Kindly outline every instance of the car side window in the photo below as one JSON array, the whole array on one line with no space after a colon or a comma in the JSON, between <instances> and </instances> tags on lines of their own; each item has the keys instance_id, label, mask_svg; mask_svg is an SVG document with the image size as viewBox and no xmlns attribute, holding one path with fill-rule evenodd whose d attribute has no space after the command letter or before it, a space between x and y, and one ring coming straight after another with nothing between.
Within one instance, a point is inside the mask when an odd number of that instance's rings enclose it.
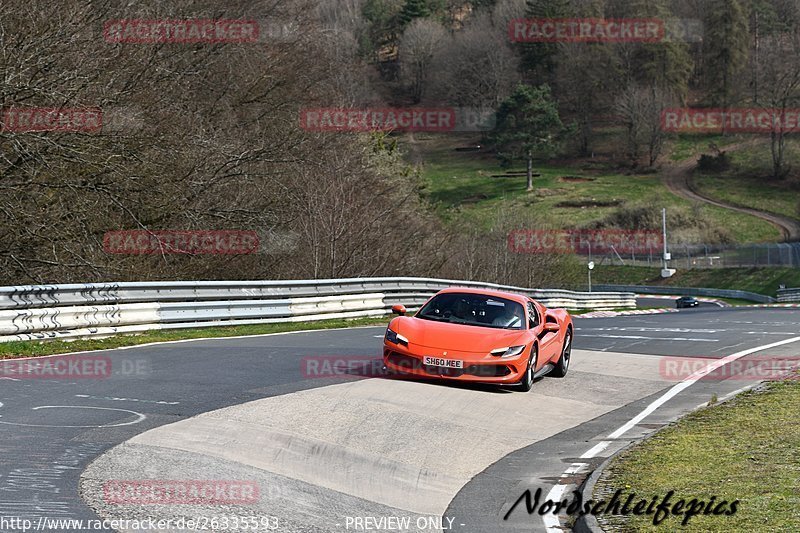
<instances>
[{"instance_id":1,"label":"car side window","mask_svg":"<svg viewBox=\"0 0 800 533\"><path fill-rule=\"evenodd\" d=\"M530 302L528 302L527 306L529 322L529 327L532 328L539 326L539 318L538 313L534 305Z\"/></svg>"}]
</instances>

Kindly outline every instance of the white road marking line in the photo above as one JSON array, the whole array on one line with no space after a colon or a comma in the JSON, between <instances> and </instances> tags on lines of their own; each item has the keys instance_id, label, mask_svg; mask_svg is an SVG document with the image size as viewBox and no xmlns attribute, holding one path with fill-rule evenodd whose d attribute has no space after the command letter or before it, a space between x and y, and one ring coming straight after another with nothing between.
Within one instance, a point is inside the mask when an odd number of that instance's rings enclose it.
<instances>
[{"instance_id":1,"label":"white road marking line","mask_svg":"<svg viewBox=\"0 0 800 533\"><path fill-rule=\"evenodd\" d=\"M608 327L606 328L598 327L596 328L576 328L576 331L627 331L650 332L681 333L721 333L731 331L727 329L700 329L678 328L663 328L641 327ZM742 334L775 335L794 335L797 331L780 332L782 331L743 331L735 330Z\"/></svg>"},{"instance_id":2,"label":"white road marking line","mask_svg":"<svg viewBox=\"0 0 800 533\"><path fill-rule=\"evenodd\" d=\"M740 333L755 335L753 334L764 335L791 335L796 333L796 331L788 332L777 332L757 331L746 331Z\"/></svg>"},{"instance_id":3,"label":"white road marking line","mask_svg":"<svg viewBox=\"0 0 800 533\"><path fill-rule=\"evenodd\" d=\"M674 337L651 337L645 336L623 335L597 334L582 334L581 337L609 338L643 340L656 340L679 341L704 342L719 342L719 339L690 338Z\"/></svg>"},{"instance_id":4,"label":"white road marking line","mask_svg":"<svg viewBox=\"0 0 800 533\"><path fill-rule=\"evenodd\" d=\"M181 402L173 402L150 400L139 399L118 397L114 397L96 396L79 394L74 397L82 398L99 400L118 401L123 401L145 403L164 405L177 405Z\"/></svg>"},{"instance_id":5,"label":"white road marking line","mask_svg":"<svg viewBox=\"0 0 800 533\"><path fill-rule=\"evenodd\" d=\"M560 522L559 517L551 512L549 512L543 516L543 521L547 531L554 531L563 532ZM559 484L554 486L548 494L546 499L555 502L561 501L563 496L567 491L568 485Z\"/></svg>"},{"instance_id":6,"label":"white road marking line","mask_svg":"<svg viewBox=\"0 0 800 533\"><path fill-rule=\"evenodd\" d=\"M588 331L628 331L651 332L689 333L711 333L724 332L729 330L723 329L703 329L681 328L667 328L645 327L605 327L607 328L598 327L596 328L584 328Z\"/></svg>"},{"instance_id":7,"label":"white road marking line","mask_svg":"<svg viewBox=\"0 0 800 533\"><path fill-rule=\"evenodd\" d=\"M617 439L634 427L668 401L693 384L718 368L748 355L761 351L800 341L800 337L795 337L738 352L708 364L702 369L692 374L671 388L664 394L653 402L637 415L608 436L609 439ZM547 531L558 532L562 531L559 517L549 513L542 518ZM560 501L567 488L567 485L555 485L544 499L556 502ZM601 441L580 457L589 458L593 457L610 445L612 441Z\"/></svg>"},{"instance_id":8,"label":"white road marking line","mask_svg":"<svg viewBox=\"0 0 800 533\"><path fill-rule=\"evenodd\" d=\"M595 457L604 451L612 443L609 441L601 441L596 445L582 455L581 454L580 458L585 459L589 459Z\"/></svg>"},{"instance_id":9,"label":"white road marking line","mask_svg":"<svg viewBox=\"0 0 800 533\"><path fill-rule=\"evenodd\" d=\"M116 411L129 413L138 416L135 421L114 424L96 425L52 425L30 424L7 422L0 421L1 424L30 427L57 428L106 428L126 426L136 424L145 420L147 416L141 413L125 409L121 409L89 406L38 406L31 409L35 411L42 409L67 408L102 410Z\"/></svg>"},{"instance_id":10,"label":"white road marking line","mask_svg":"<svg viewBox=\"0 0 800 533\"><path fill-rule=\"evenodd\" d=\"M579 473L588 466L588 463L572 463L572 465L567 469L561 477L564 478Z\"/></svg>"},{"instance_id":11,"label":"white road marking line","mask_svg":"<svg viewBox=\"0 0 800 533\"><path fill-rule=\"evenodd\" d=\"M646 417L675 396L708 374L721 367L748 355L761 351L800 341L800 336L741 351L708 364L706 367L692 374L679 383L674 386L662 396L652 403L638 415L609 436L609 438L614 439L618 438L628 431Z\"/></svg>"}]
</instances>

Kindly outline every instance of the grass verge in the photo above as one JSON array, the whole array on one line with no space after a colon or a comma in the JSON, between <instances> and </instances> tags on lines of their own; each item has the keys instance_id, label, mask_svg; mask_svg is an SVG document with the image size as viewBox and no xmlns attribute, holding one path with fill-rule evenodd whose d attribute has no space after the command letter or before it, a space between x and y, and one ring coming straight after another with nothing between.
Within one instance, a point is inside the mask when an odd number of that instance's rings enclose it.
<instances>
[{"instance_id":1,"label":"grass verge","mask_svg":"<svg viewBox=\"0 0 800 533\"><path fill-rule=\"evenodd\" d=\"M62 340L46 341L25 341L0 343L0 359L23 357L33 357L85 351L93 351L158 342L203 338L218 338L308 330L332 329L376 325L387 325L389 318L365 318L361 319L339 319L314 322L281 323L273 324L249 325L178 330L157 330L138 334L120 335L99 339L82 339L71 341Z\"/></svg>"},{"instance_id":2,"label":"grass verge","mask_svg":"<svg viewBox=\"0 0 800 533\"><path fill-rule=\"evenodd\" d=\"M687 503L694 498L708 503L712 496L716 497L715 505L724 500L728 502L739 500L736 513L731 515L700 514L689 519L686 531L800 531L800 425L797 420L797 413L800 408L800 381L771 382L764 391L744 393L729 402L709 407L693 413L615 458L602 475L595 488L594 499L607 499L620 488L626 496L634 491L637 499L650 499L657 494L660 499L670 491L675 491L672 504L683 498ZM672 531L682 529L683 516L670 516L657 526L653 525L653 515L631 516L603 515L598 518L605 531Z\"/></svg>"}]
</instances>

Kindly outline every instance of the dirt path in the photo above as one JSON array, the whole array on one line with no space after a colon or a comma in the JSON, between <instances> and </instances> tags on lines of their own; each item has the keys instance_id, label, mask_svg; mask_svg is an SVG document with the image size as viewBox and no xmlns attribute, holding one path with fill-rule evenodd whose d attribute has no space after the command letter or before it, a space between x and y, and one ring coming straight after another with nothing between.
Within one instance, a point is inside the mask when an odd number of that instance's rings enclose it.
<instances>
[{"instance_id":1,"label":"dirt path","mask_svg":"<svg viewBox=\"0 0 800 533\"><path fill-rule=\"evenodd\" d=\"M691 180L692 174L697 165L696 158L693 156L688 159L665 169L662 174L662 179L667 188L674 194L692 201L696 201L751 215L766 221L779 228L783 234L785 241L800 241L800 222L791 218L776 214L730 204L704 196L693 186ZM755 141L746 141L724 147L724 151L731 152L753 144Z\"/></svg>"}]
</instances>

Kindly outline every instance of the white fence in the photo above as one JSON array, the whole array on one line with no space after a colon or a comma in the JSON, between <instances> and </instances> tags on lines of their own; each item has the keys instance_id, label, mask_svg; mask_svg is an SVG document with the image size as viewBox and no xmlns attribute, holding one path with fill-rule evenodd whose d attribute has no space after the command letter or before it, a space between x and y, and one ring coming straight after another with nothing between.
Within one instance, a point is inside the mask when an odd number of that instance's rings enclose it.
<instances>
[{"instance_id":1,"label":"white fence","mask_svg":"<svg viewBox=\"0 0 800 533\"><path fill-rule=\"evenodd\" d=\"M781 303L785 303L800 302L800 288L791 288L787 289L779 289L777 292L777 301Z\"/></svg>"},{"instance_id":2,"label":"white fence","mask_svg":"<svg viewBox=\"0 0 800 533\"><path fill-rule=\"evenodd\" d=\"M669 249L672 258L669 267L681 269L743 267L800 267L800 242L787 243L751 244L740 245L696 244L671 243ZM634 253L621 251L618 253L613 251L600 254L592 253L592 259L599 264L618 264L622 265L660 267L662 250L658 247L645 250L639 250ZM584 245L577 250L580 255L586 257L590 254L588 248Z\"/></svg>"},{"instance_id":3,"label":"white fence","mask_svg":"<svg viewBox=\"0 0 800 533\"><path fill-rule=\"evenodd\" d=\"M600 310L636 307L634 293L608 292L581 293L561 290L528 289L484 283L420 278L357 278L350 279L283 281L138 282L0 287L0 342L101 336L150 330L307 321L342 318L377 317L387 315L394 304L401 304L411 309L417 308L439 290L452 286L507 290L528 295L551 307Z\"/></svg>"}]
</instances>

